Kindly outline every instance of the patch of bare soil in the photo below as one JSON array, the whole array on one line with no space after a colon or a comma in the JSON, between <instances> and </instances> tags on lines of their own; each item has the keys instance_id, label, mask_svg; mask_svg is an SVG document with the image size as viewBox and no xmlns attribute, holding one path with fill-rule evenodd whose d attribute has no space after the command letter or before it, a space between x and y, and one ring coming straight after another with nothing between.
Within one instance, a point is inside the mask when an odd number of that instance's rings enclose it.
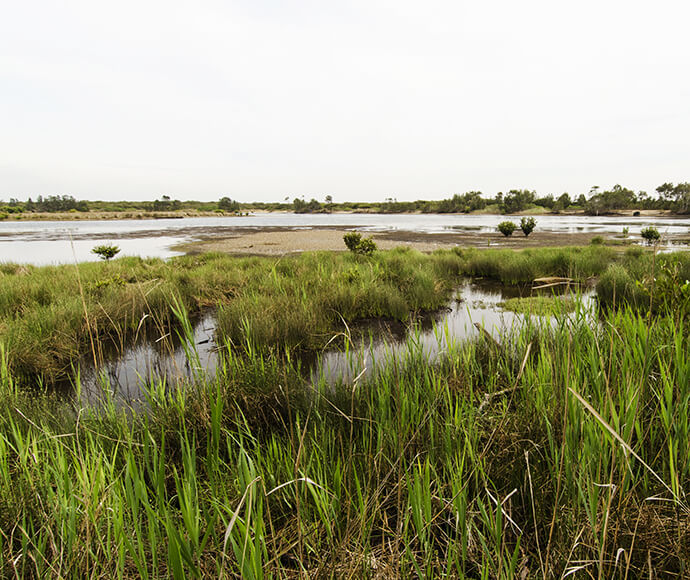
<instances>
[{"instance_id":1,"label":"patch of bare soil","mask_svg":"<svg viewBox=\"0 0 690 580\"><path fill-rule=\"evenodd\" d=\"M282 255L307 251L345 251L343 236L348 230L337 228L324 228L301 230L286 228L271 228L263 230L236 230L232 236L211 238L178 246L177 250L195 253L214 251L233 254L256 255ZM433 234L408 231L387 232L364 234L373 238L380 249L389 249L401 246L408 246L423 252L429 252L439 248L466 247L519 248L558 246L587 245L598 234L580 233L558 233L546 231L533 232L528 238L520 234L506 237L498 233L462 232ZM631 239L626 240L612 236L604 239L607 244L619 244L632 243Z\"/></svg>"}]
</instances>

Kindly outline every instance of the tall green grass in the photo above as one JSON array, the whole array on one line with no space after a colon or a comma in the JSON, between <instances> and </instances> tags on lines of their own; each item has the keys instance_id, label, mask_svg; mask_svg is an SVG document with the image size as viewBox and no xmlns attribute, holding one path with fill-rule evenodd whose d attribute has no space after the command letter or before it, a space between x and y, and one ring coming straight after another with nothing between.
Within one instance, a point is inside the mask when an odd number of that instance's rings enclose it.
<instances>
[{"instance_id":1,"label":"tall green grass","mask_svg":"<svg viewBox=\"0 0 690 580\"><path fill-rule=\"evenodd\" d=\"M146 334L155 339L167 334L176 320L170 305L175 298L191 315L207 307L218 307L220 336L240 345L247 336L260 348L279 344L309 349L321 347L337 332L359 319L386 317L402 320L416 312L442 307L462 275L489 277L505 283L531 282L534 277L546 275L566 275L582 279L600 273L615 256L605 251L582 248L527 250L521 252L462 250L421 253L402 248L368 257L331 253L311 253L285 258L235 258L220 254L181 257L166 261L154 259L123 258L101 263L40 267L3 264L0 270L0 338L5 346L11 368L16 376L33 377L39 375L49 382L69 375L84 355L98 362L113 348L122 350L133 338Z\"/></svg>"},{"instance_id":2,"label":"tall green grass","mask_svg":"<svg viewBox=\"0 0 690 580\"><path fill-rule=\"evenodd\" d=\"M687 576L690 563L687 548L690 428L690 346L687 326L666 315L650 319L629 309L610 310L598 325L584 309L561 317L556 325L527 320L494 343L484 338L453 344L436 364L430 364L413 335L403 355L350 382L308 384L288 349L256 349L251 340L226 348L217 378L199 378L176 393L152 384L147 411L118 411L113 405L101 410L73 408L53 396L28 394L16 385L3 353L0 377L0 572L3 577L117 577L121 578L270 577L477 577L488 578L581 576L604 578Z\"/></svg>"}]
</instances>

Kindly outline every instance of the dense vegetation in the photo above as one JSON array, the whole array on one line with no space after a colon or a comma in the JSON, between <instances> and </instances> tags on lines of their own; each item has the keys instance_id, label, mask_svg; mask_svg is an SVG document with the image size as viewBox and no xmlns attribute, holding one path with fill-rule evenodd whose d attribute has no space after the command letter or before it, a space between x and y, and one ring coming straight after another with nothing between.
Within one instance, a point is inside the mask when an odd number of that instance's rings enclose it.
<instances>
[{"instance_id":1,"label":"dense vegetation","mask_svg":"<svg viewBox=\"0 0 690 580\"><path fill-rule=\"evenodd\" d=\"M0 215L4 220L12 214L40 212L121 212L133 214L129 217L147 217L141 212L210 212L235 214L253 210L280 211L293 211L297 213L326 213L334 211L360 211L384 213L461 213L480 212L512 214L526 211L558 213L565 211L578 211L593 215L613 213L620 210L666 210L681 214L690 213L690 181L676 184L665 183L656 188L655 197L643 191L636 192L620 185L615 185L609 190L602 190L597 186L592 187L587 195L581 193L575 198L566 193L555 196L551 194L538 196L536 191L525 189L512 189L506 193L498 192L494 197L484 196L480 191L472 191L439 200L398 201L392 197L380 202L346 202L334 203L332 195L325 195L323 203L312 197L308 202L302 197L272 203L258 202L241 203L226 196L212 202L181 201L165 195L153 201L79 201L68 195L31 198L24 202L13 198L7 203L0 201Z\"/></svg>"},{"instance_id":2,"label":"dense vegetation","mask_svg":"<svg viewBox=\"0 0 690 580\"><path fill-rule=\"evenodd\" d=\"M309 254L279 260L208 255L165 261L127 258L69 267L36 268L6 265L2 269L0 375L0 577L119 577L123 578L268 577L435 577L530 578L585 574L589 577L685 577L690 572L687 490L690 486L690 343L688 330L690 259L685 255L657 255L637 247L621 255L601 247L512 251L456 250L425 255L406 250L360 255ZM446 301L457 279L466 274L517 283L548 275L582 279L601 274L598 293L605 308L598 323L582 308L556 310L557 324L526 322L498 340L482 337L451 345L437 362L429 362L413 332L404 355L368 375L334 385L307 381L293 349L322 347L345 322L368 316L407 317L411 311L433 308ZM72 356L104 338L137 331L149 318L168 329L176 321L195 356L186 311L221 304L221 367L214 377L198 372L185 388L171 392L162 381L150 381L145 409L85 408L27 381L30 370L52 365L66 343Z\"/></svg>"},{"instance_id":3,"label":"dense vegetation","mask_svg":"<svg viewBox=\"0 0 690 580\"><path fill-rule=\"evenodd\" d=\"M208 307L219 307L219 323L225 336L238 343L247 332L262 344L287 344L317 349L346 324L361 318L388 317L405 320L410 312L435 309L443 305L461 276L486 277L510 284L528 283L536 277L553 274L583 279L603 272L615 258L613 249L588 247L580 248L527 250L521 252L465 250L441 251L428 255L405 249L376 253L371 257L348 254L317 253L285 258L235 258L220 254L181 257L168 260L125 258L99 263L45 267L0 265L0 328L12 372L21 375L41 374L50 379L71 372L71 363L104 341L120 346L132 335L147 329L166 328L172 320L170 305L174 298L192 314Z\"/></svg>"}]
</instances>

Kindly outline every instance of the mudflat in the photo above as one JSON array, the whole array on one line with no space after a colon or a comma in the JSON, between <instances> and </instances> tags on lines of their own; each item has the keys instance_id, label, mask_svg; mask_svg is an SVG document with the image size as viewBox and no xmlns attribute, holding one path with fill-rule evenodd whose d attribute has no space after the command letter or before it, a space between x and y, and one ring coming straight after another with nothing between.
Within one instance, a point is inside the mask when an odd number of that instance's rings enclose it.
<instances>
[{"instance_id":1,"label":"mudflat","mask_svg":"<svg viewBox=\"0 0 690 580\"><path fill-rule=\"evenodd\" d=\"M350 230L339 228L322 228L304 229L282 228L270 228L258 230L239 229L228 237L215 237L178 246L174 249L191 253L216 252L250 255L283 255L308 251L346 251L342 236ZM598 234L588 233L560 233L545 231L537 231L526 237L519 232L510 237L506 237L499 233L467 232L440 233L436 234L408 231L397 231L393 232L363 232L364 237L372 237L380 249L390 249L401 246L407 246L423 252L429 252L442 248L451 248L456 246L475 247L510 248L515 249L532 247L587 245ZM612 236L606 239L606 243L619 243L624 244L633 240Z\"/></svg>"}]
</instances>

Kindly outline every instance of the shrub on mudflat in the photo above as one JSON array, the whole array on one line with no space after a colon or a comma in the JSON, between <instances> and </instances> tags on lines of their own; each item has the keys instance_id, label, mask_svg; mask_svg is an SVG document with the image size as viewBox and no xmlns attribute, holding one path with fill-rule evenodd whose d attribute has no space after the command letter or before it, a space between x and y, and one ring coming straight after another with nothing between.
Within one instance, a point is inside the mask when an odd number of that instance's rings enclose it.
<instances>
[{"instance_id":1,"label":"shrub on mudflat","mask_svg":"<svg viewBox=\"0 0 690 580\"><path fill-rule=\"evenodd\" d=\"M498 231L507 237L512 236L513 232L517 229L517 225L511 221L504 221L499 223L497 227Z\"/></svg>"},{"instance_id":2,"label":"shrub on mudflat","mask_svg":"<svg viewBox=\"0 0 690 580\"><path fill-rule=\"evenodd\" d=\"M526 237L530 235L534 229L536 225L536 220L532 217L522 217L520 224L520 228L523 233Z\"/></svg>"}]
</instances>

